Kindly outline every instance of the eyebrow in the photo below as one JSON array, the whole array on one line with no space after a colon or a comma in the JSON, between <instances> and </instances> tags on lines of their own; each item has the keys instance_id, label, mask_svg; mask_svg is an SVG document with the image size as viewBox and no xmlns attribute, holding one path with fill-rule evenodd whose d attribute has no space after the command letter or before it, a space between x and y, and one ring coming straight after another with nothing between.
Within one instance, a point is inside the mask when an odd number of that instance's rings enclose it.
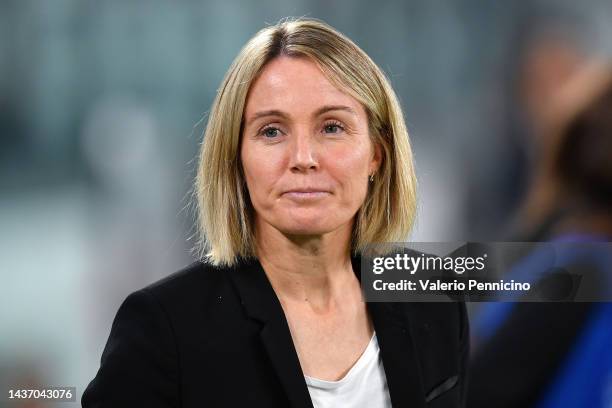
<instances>
[{"instance_id":1,"label":"eyebrow","mask_svg":"<svg viewBox=\"0 0 612 408\"><path fill-rule=\"evenodd\" d=\"M342 105L325 105L313 112L312 117L316 117L321 115L327 112L336 110L345 111L350 113L356 116L358 114L351 107ZM272 110L268 110L257 112L247 121L247 124L250 124L256 120L263 117L270 116L278 116L288 120L290 116L286 113L279 110L274 109Z\"/></svg>"}]
</instances>

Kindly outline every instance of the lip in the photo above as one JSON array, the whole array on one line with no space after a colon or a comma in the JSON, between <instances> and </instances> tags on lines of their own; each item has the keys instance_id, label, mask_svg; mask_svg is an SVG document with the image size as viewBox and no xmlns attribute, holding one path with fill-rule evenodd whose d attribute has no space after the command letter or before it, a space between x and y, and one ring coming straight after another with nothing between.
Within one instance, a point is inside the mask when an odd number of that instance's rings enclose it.
<instances>
[{"instance_id":1,"label":"lip","mask_svg":"<svg viewBox=\"0 0 612 408\"><path fill-rule=\"evenodd\" d=\"M331 193L328 191L318 189L306 188L304 189L297 189L284 192L282 195L292 199L300 200L317 199L325 197Z\"/></svg>"}]
</instances>

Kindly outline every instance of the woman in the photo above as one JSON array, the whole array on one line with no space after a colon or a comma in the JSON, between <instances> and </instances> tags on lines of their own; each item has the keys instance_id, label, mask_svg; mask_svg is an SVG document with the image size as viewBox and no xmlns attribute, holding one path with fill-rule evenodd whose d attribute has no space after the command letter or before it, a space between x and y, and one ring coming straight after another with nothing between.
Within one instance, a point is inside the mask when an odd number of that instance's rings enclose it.
<instances>
[{"instance_id":1,"label":"woman","mask_svg":"<svg viewBox=\"0 0 612 408\"><path fill-rule=\"evenodd\" d=\"M245 406L280 407L454 407L463 405L468 340L465 307L461 303L429 304L363 303L359 280L360 254L369 242L401 241L409 232L415 215L415 178L407 132L398 101L383 73L359 47L320 20L300 19L281 23L261 30L245 45L225 76L210 113L201 153L196 185L203 242L202 260L128 297L117 313L98 373L81 399L85 407L144 406L148 407Z\"/></svg>"}]
</instances>

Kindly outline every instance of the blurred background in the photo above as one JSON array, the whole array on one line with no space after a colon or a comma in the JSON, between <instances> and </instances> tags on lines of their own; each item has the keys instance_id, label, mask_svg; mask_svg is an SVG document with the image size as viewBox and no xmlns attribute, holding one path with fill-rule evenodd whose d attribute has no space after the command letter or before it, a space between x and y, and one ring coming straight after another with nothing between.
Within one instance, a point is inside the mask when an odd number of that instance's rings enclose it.
<instances>
[{"instance_id":1,"label":"blurred background","mask_svg":"<svg viewBox=\"0 0 612 408\"><path fill-rule=\"evenodd\" d=\"M207 113L223 75L242 46L256 31L287 16L319 17L349 36L385 70L402 102L415 153L420 189L420 210L413 241L498 241L531 236L522 209L551 122L548 110L566 82L589 61L612 57L612 7L608 0L487 2L472 0L370 2L363 0L241 1L150 1L0 0L0 354L0 386L77 386L77 399L96 372L115 312L127 294L190 263L195 230L191 191L198 149Z\"/></svg>"}]
</instances>

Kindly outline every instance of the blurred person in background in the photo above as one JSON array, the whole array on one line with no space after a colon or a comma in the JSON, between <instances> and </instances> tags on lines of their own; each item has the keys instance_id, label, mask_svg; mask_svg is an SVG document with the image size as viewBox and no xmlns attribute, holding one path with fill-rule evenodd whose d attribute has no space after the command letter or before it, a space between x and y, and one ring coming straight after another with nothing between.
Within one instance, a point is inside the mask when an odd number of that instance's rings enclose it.
<instances>
[{"instance_id":1,"label":"blurred person in background","mask_svg":"<svg viewBox=\"0 0 612 408\"><path fill-rule=\"evenodd\" d=\"M318 20L288 20L260 31L246 44L223 80L210 114L202 148L196 186L204 243L202 260L127 297L117 312L98 372L83 395L83 407L194 407L198 406L327 407L464 407L467 356L469 344L467 316L464 303L364 303L359 282L360 254L368 243L402 241L412 228L416 207L416 181L410 144L399 101L384 74L368 56L348 38Z\"/></svg>"},{"instance_id":2,"label":"blurred person in background","mask_svg":"<svg viewBox=\"0 0 612 408\"><path fill-rule=\"evenodd\" d=\"M601 62L591 62L584 65L548 102L547 119L542 121L548 124L543 130L540 152L526 199L521 207L515 228L517 236L526 241L536 241L553 238L557 235L570 232L592 234L608 241L612 236L612 112L610 74L609 66Z\"/></svg>"},{"instance_id":3,"label":"blurred person in background","mask_svg":"<svg viewBox=\"0 0 612 408\"><path fill-rule=\"evenodd\" d=\"M532 176L541 152L545 147L542 139L550 117L549 110L558 91L586 60L588 52L587 29L585 21L570 13L547 9L539 12L529 9L529 15L518 23L503 65L500 84L492 88L500 92L494 97L500 106L499 131L502 137L487 146L486 156L473 161L469 166L474 166L467 181L470 194L466 194L469 237L473 240L485 240L514 239L513 221L527 191L529 181Z\"/></svg>"},{"instance_id":4,"label":"blurred person in background","mask_svg":"<svg viewBox=\"0 0 612 408\"><path fill-rule=\"evenodd\" d=\"M487 303L476 317L473 326L475 350L470 366L469 407L489 407L494 400L496 407L611 407L612 400L612 304L607 302L509 303ZM608 243L612 238L612 65L594 61L584 65L555 94L557 98L548 101L546 127L541 129L541 148L536 159L535 171L515 229L517 240L586 243ZM604 257L594 251L586 256L591 273L596 273L602 286L602 292L609 291L612 275L608 245Z\"/></svg>"}]
</instances>

